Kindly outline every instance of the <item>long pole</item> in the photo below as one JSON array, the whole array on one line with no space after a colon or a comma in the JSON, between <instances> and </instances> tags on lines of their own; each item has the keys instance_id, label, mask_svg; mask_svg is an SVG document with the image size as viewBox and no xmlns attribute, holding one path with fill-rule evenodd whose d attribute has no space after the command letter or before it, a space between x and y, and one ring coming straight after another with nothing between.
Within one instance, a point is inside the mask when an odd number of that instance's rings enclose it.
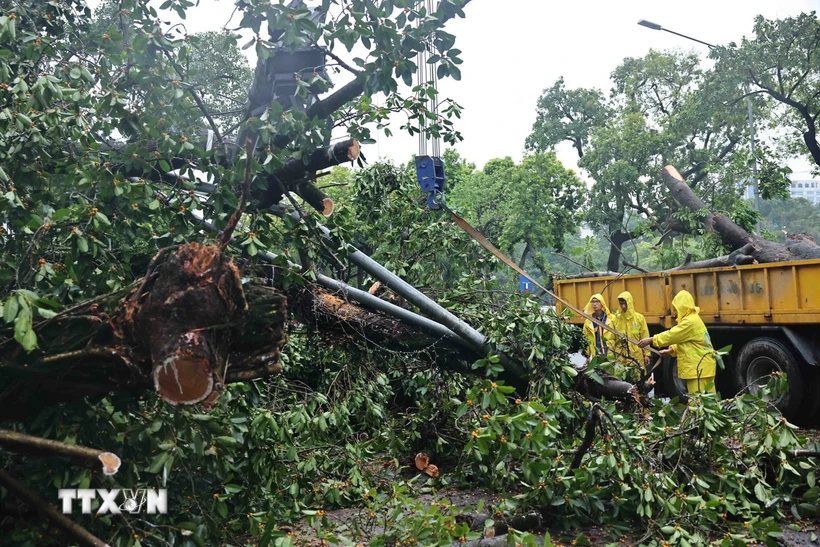
<instances>
[{"instance_id":1,"label":"long pole","mask_svg":"<svg viewBox=\"0 0 820 547\"><path fill-rule=\"evenodd\" d=\"M752 155L753 190L754 194L754 206L756 211L760 213L760 196L759 187L758 168L756 152L756 146L755 131L754 127L752 101L750 95L750 87L748 83L744 85L744 90L746 94L747 109L748 115L748 122L750 138L750 151ZM756 226L758 234L761 235L761 220L758 215Z\"/></svg>"},{"instance_id":2,"label":"long pole","mask_svg":"<svg viewBox=\"0 0 820 547\"><path fill-rule=\"evenodd\" d=\"M381 312L422 329L431 334L452 340L472 348L475 347L446 327L428 318L417 314L376 297L365 291L359 290L344 283L316 272L316 282L328 290L340 292L349 298L375 311ZM276 263L278 256L268 251L260 250L257 254L258 259L270 264ZM208 231L214 233L221 232L212 223L206 220L199 220L200 224ZM289 267L300 270L300 266L288 261Z\"/></svg>"},{"instance_id":3,"label":"long pole","mask_svg":"<svg viewBox=\"0 0 820 547\"><path fill-rule=\"evenodd\" d=\"M746 97L748 120L748 125L750 141L750 150L752 157L752 168L754 207L758 213L760 210L760 198L757 160L752 100L749 94L749 84L745 83L744 90ZM661 25L644 20L639 20L638 25L655 30L661 30L692 41L705 45L711 49L715 49L715 45L671 30L661 26ZM761 233L761 222L758 217L756 228L758 235Z\"/></svg>"},{"instance_id":4,"label":"long pole","mask_svg":"<svg viewBox=\"0 0 820 547\"><path fill-rule=\"evenodd\" d=\"M487 338L475 329L425 295L420 291L350 244L343 243L347 252L346 258L408 301L436 322L446 327L457 335L470 347L483 356L489 355L493 350ZM520 378L524 378L528 373L522 365L502 353L499 356L501 363L507 371ZM286 207L273 206L269 210L274 214L281 216L289 215L296 220L300 219L299 212L291 211ZM317 222L316 226L324 237L333 240L330 230L325 226Z\"/></svg>"}]
</instances>

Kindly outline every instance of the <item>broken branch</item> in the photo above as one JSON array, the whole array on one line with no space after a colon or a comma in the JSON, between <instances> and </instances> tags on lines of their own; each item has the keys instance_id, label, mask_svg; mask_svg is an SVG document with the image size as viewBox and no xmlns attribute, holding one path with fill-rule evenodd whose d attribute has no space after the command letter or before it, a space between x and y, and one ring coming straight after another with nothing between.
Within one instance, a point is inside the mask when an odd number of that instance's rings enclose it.
<instances>
[{"instance_id":1,"label":"broken branch","mask_svg":"<svg viewBox=\"0 0 820 547\"><path fill-rule=\"evenodd\" d=\"M82 461L86 464L95 466L102 463L104 475L112 475L116 474L121 464L120 457L110 452L38 437L0 428L0 446L12 451L41 456L48 456L59 455Z\"/></svg>"}]
</instances>

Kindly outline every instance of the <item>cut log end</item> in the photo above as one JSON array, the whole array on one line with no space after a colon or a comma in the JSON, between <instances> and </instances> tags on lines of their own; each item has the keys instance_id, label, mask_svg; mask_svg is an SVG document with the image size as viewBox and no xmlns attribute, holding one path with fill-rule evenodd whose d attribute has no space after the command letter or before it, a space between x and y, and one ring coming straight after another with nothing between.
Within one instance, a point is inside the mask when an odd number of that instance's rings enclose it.
<instances>
[{"instance_id":1,"label":"cut log end","mask_svg":"<svg viewBox=\"0 0 820 547\"><path fill-rule=\"evenodd\" d=\"M439 476L439 471L437 466L433 464L431 464L424 468L423 472L429 476L434 478Z\"/></svg>"},{"instance_id":2,"label":"cut log end","mask_svg":"<svg viewBox=\"0 0 820 547\"><path fill-rule=\"evenodd\" d=\"M116 454L109 452L102 452L98 457L103 466L103 474L108 476L113 475L117 473L121 465L121 460Z\"/></svg>"},{"instance_id":3,"label":"cut log end","mask_svg":"<svg viewBox=\"0 0 820 547\"><path fill-rule=\"evenodd\" d=\"M667 174L679 181L684 182L685 180L678 170L674 166L668 165L663 168L663 169Z\"/></svg>"},{"instance_id":4,"label":"cut log end","mask_svg":"<svg viewBox=\"0 0 820 547\"><path fill-rule=\"evenodd\" d=\"M214 384L212 369L209 362L203 358L185 353L181 353L170 357L160 365L156 366L153 373L155 388L157 392L164 401L172 405L185 404L195 404L203 401L212 393Z\"/></svg>"},{"instance_id":5,"label":"cut log end","mask_svg":"<svg viewBox=\"0 0 820 547\"><path fill-rule=\"evenodd\" d=\"M351 145L348 149L348 156L349 160L353 161L359 156L360 150L360 145L358 141L354 139Z\"/></svg>"},{"instance_id":6,"label":"cut log end","mask_svg":"<svg viewBox=\"0 0 820 547\"><path fill-rule=\"evenodd\" d=\"M321 212L323 216L327 217L331 216L334 210L335 206L333 200L328 197L322 200L322 203L324 206Z\"/></svg>"}]
</instances>

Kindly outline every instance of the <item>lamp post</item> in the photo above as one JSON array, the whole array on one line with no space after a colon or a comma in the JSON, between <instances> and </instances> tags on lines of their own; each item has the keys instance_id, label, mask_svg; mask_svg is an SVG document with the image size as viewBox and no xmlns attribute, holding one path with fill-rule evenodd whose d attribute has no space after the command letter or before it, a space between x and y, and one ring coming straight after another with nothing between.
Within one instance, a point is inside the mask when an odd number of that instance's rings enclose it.
<instances>
[{"instance_id":1,"label":"lamp post","mask_svg":"<svg viewBox=\"0 0 820 547\"><path fill-rule=\"evenodd\" d=\"M756 211L760 212L760 198L759 189L758 170L756 154L755 133L754 127L752 101L749 92L749 84L745 82L744 89L746 95L746 99L748 115L748 123L750 142L750 149L753 161L752 165L753 183L754 205ZM701 44L705 45L711 49L717 47L712 44L697 39L665 28L659 24L646 20L642 19L638 21L638 25L648 28L652 30L664 31ZM758 235L761 230L760 220L758 218L757 225Z\"/></svg>"}]
</instances>

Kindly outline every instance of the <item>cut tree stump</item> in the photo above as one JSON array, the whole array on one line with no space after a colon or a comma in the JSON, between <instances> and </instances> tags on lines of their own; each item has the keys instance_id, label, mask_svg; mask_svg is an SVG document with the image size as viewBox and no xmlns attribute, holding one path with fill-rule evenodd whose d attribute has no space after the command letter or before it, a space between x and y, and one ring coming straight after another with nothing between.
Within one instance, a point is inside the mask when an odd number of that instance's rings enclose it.
<instances>
[{"instance_id":1,"label":"cut tree stump","mask_svg":"<svg viewBox=\"0 0 820 547\"><path fill-rule=\"evenodd\" d=\"M85 396L124 390L152 390L170 404L212 404L223 390L225 383L259 378L281 371L280 351L286 340L287 298L277 289L249 283L247 289L242 286L237 268L219 247L193 243L160 252L150 265L146 277L124 296L119 292L81 304L35 325L40 348L27 355L18 344L10 343L0 346L0 420L22 418L47 406Z\"/></svg>"},{"instance_id":2,"label":"cut tree stump","mask_svg":"<svg viewBox=\"0 0 820 547\"><path fill-rule=\"evenodd\" d=\"M215 389L222 390L228 352L238 324L248 310L238 270L220 247L191 243L181 247L156 269L156 275L149 270L145 282L127 296L124 305L112 320L115 334L124 342L126 358L133 362L151 361L151 377L156 391L163 400L171 404L193 404L206 400Z\"/></svg>"}]
</instances>

